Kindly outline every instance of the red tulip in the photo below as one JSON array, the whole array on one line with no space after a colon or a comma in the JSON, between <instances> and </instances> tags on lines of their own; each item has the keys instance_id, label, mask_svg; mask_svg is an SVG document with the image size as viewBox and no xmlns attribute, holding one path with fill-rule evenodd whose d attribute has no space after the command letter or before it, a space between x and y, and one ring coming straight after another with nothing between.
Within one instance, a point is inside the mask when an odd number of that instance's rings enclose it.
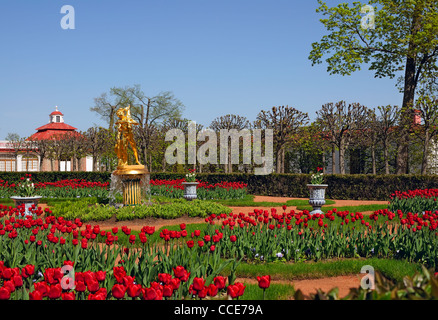
<instances>
[{"instance_id":1,"label":"red tulip","mask_svg":"<svg viewBox=\"0 0 438 320\"><path fill-rule=\"evenodd\" d=\"M21 276L19 275L14 275L12 281L13 279L14 285L15 287L19 287L23 286L23 280Z\"/></svg>"},{"instance_id":2,"label":"red tulip","mask_svg":"<svg viewBox=\"0 0 438 320\"><path fill-rule=\"evenodd\" d=\"M133 298L138 297L139 297L141 293L141 289L142 289L140 284L132 284L127 287L127 292L128 296Z\"/></svg>"},{"instance_id":3,"label":"red tulip","mask_svg":"<svg viewBox=\"0 0 438 320\"><path fill-rule=\"evenodd\" d=\"M229 285L227 288L227 294L233 299L237 298L238 296L238 288L234 285Z\"/></svg>"},{"instance_id":4,"label":"red tulip","mask_svg":"<svg viewBox=\"0 0 438 320\"><path fill-rule=\"evenodd\" d=\"M5 287L1 287L0 290L0 300L8 300L10 297L10 293L9 289Z\"/></svg>"},{"instance_id":5,"label":"red tulip","mask_svg":"<svg viewBox=\"0 0 438 320\"><path fill-rule=\"evenodd\" d=\"M208 287L208 294L211 298L212 297L216 296L219 290L217 286L213 284L210 284Z\"/></svg>"},{"instance_id":6,"label":"red tulip","mask_svg":"<svg viewBox=\"0 0 438 320\"><path fill-rule=\"evenodd\" d=\"M95 274L96 280L100 282L105 280L106 276L106 271L99 271L95 272Z\"/></svg>"},{"instance_id":7,"label":"red tulip","mask_svg":"<svg viewBox=\"0 0 438 320\"><path fill-rule=\"evenodd\" d=\"M270 275L267 275L263 276L257 276L258 284L259 287L263 289L265 289L269 288L271 280L271 276Z\"/></svg>"},{"instance_id":8,"label":"red tulip","mask_svg":"<svg viewBox=\"0 0 438 320\"><path fill-rule=\"evenodd\" d=\"M75 283L75 291L80 292L82 292L86 291L86 286L84 281L80 281L76 280Z\"/></svg>"},{"instance_id":9,"label":"red tulip","mask_svg":"<svg viewBox=\"0 0 438 320\"><path fill-rule=\"evenodd\" d=\"M159 273L158 276L158 280L164 284L169 284L172 278L172 276L170 274L166 273Z\"/></svg>"},{"instance_id":10,"label":"red tulip","mask_svg":"<svg viewBox=\"0 0 438 320\"><path fill-rule=\"evenodd\" d=\"M5 286L3 287L6 287L11 293L15 291L15 286L13 281L11 280L7 280L9 281L5 281L3 285Z\"/></svg>"},{"instance_id":11,"label":"red tulip","mask_svg":"<svg viewBox=\"0 0 438 320\"><path fill-rule=\"evenodd\" d=\"M207 295L209 291L209 287L203 287L202 290L197 291L198 297L201 299L205 298Z\"/></svg>"},{"instance_id":12,"label":"red tulip","mask_svg":"<svg viewBox=\"0 0 438 320\"><path fill-rule=\"evenodd\" d=\"M171 297L173 293L174 288L173 287L172 285L164 285L163 290L163 297Z\"/></svg>"},{"instance_id":13,"label":"red tulip","mask_svg":"<svg viewBox=\"0 0 438 320\"><path fill-rule=\"evenodd\" d=\"M172 278L170 281L170 285L172 286L173 290L177 290L179 288L181 280L178 278Z\"/></svg>"},{"instance_id":14,"label":"red tulip","mask_svg":"<svg viewBox=\"0 0 438 320\"><path fill-rule=\"evenodd\" d=\"M62 292L62 288L60 284L56 284L49 287L48 297L51 299L57 299L61 297Z\"/></svg>"},{"instance_id":15,"label":"red tulip","mask_svg":"<svg viewBox=\"0 0 438 320\"><path fill-rule=\"evenodd\" d=\"M42 297L46 297L48 294L50 288L49 287L46 282L37 282L35 283L34 284L35 290L41 293L42 295Z\"/></svg>"},{"instance_id":16,"label":"red tulip","mask_svg":"<svg viewBox=\"0 0 438 320\"><path fill-rule=\"evenodd\" d=\"M112 288L112 294L116 299L120 299L124 298L126 290L126 287L123 285L119 284L115 284Z\"/></svg>"},{"instance_id":17,"label":"red tulip","mask_svg":"<svg viewBox=\"0 0 438 320\"><path fill-rule=\"evenodd\" d=\"M193 288L197 291L199 291L203 289L205 284L205 280L201 278L195 277L193 280Z\"/></svg>"},{"instance_id":18,"label":"red tulip","mask_svg":"<svg viewBox=\"0 0 438 320\"><path fill-rule=\"evenodd\" d=\"M143 291L143 298L146 300L162 300L162 292L151 287L149 288L144 288Z\"/></svg>"},{"instance_id":19,"label":"red tulip","mask_svg":"<svg viewBox=\"0 0 438 320\"><path fill-rule=\"evenodd\" d=\"M29 292L29 300L42 300L43 296L41 292L37 290L36 290L32 292ZM1 292L1 288L0 290ZM0 298L1 300L1 296Z\"/></svg>"},{"instance_id":20,"label":"red tulip","mask_svg":"<svg viewBox=\"0 0 438 320\"><path fill-rule=\"evenodd\" d=\"M88 292L89 290L92 294L93 293L99 290L99 284L97 280L92 280L88 282L87 281L87 286Z\"/></svg>"},{"instance_id":21,"label":"red tulip","mask_svg":"<svg viewBox=\"0 0 438 320\"><path fill-rule=\"evenodd\" d=\"M63 292L61 296L62 300L75 300L75 293L73 292Z\"/></svg>"},{"instance_id":22,"label":"red tulip","mask_svg":"<svg viewBox=\"0 0 438 320\"><path fill-rule=\"evenodd\" d=\"M213 281L214 281L214 285L219 289L217 290L221 290L226 287L225 286L225 285L227 278L226 278L222 276L219 276L215 277Z\"/></svg>"}]
</instances>

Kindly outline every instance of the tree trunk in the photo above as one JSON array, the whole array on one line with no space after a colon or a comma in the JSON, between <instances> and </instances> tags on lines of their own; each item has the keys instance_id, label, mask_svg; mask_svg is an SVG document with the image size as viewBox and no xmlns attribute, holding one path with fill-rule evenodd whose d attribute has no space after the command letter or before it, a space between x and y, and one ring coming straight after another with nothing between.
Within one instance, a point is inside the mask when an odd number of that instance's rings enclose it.
<instances>
[{"instance_id":1,"label":"tree trunk","mask_svg":"<svg viewBox=\"0 0 438 320\"><path fill-rule=\"evenodd\" d=\"M323 174L326 174L325 161L325 152L323 152L322 155L322 164L323 164L322 166L323 170Z\"/></svg>"},{"instance_id":2,"label":"tree trunk","mask_svg":"<svg viewBox=\"0 0 438 320\"><path fill-rule=\"evenodd\" d=\"M162 164L162 172L165 172L166 170L166 161L165 157L163 157Z\"/></svg>"},{"instance_id":3,"label":"tree trunk","mask_svg":"<svg viewBox=\"0 0 438 320\"><path fill-rule=\"evenodd\" d=\"M228 173L232 173L233 170L232 166L231 151L231 146L229 146L228 151Z\"/></svg>"},{"instance_id":4,"label":"tree trunk","mask_svg":"<svg viewBox=\"0 0 438 320\"><path fill-rule=\"evenodd\" d=\"M97 170L97 158L94 154L93 156L93 171L96 172Z\"/></svg>"},{"instance_id":5,"label":"tree trunk","mask_svg":"<svg viewBox=\"0 0 438 320\"><path fill-rule=\"evenodd\" d=\"M335 144L332 144L332 174L335 174L336 172L336 149Z\"/></svg>"},{"instance_id":6,"label":"tree trunk","mask_svg":"<svg viewBox=\"0 0 438 320\"><path fill-rule=\"evenodd\" d=\"M281 165L281 173L285 173L285 150L284 148L282 149L281 158L282 158Z\"/></svg>"},{"instance_id":7,"label":"tree trunk","mask_svg":"<svg viewBox=\"0 0 438 320\"><path fill-rule=\"evenodd\" d=\"M372 166L372 174L375 175L376 175L376 162L375 147L373 144L371 147Z\"/></svg>"},{"instance_id":8,"label":"tree trunk","mask_svg":"<svg viewBox=\"0 0 438 320\"><path fill-rule=\"evenodd\" d=\"M421 168L421 174L423 175L427 174L428 165L429 145L429 140L430 140L429 136L429 132L427 129L425 133L425 138L423 148L423 152Z\"/></svg>"},{"instance_id":9,"label":"tree trunk","mask_svg":"<svg viewBox=\"0 0 438 320\"><path fill-rule=\"evenodd\" d=\"M396 174L405 174L409 173L408 161L409 157L409 152L408 148L409 140L409 131L412 124L412 114L411 112L413 107L417 82L416 74L419 70L417 72L417 54L415 53L416 45L414 42L415 36L420 29L421 25L421 17L422 5L417 3L411 25L411 33L412 39L409 44L405 70L404 83L404 91L401 114L401 135L398 147L396 170Z\"/></svg>"},{"instance_id":10,"label":"tree trunk","mask_svg":"<svg viewBox=\"0 0 438 320\"><path fill-rule=\"evenodd\" d=\"M342 143L341 146L339 148L339 160L340 174L345 174L345 148Z\"/></svg>"},{"instance_id":11,"label":"tree trunk","mask_svg":"<svg viewBox=\"0 0 438 320\"><path fill-rule=\"evenodd\" d=\"M276 155L277 159L276 168L276 174L281 173L281 154L282 150L280 147L277 151Z\"/></svg>"},{"instance_id":12,"label":"tree trunk","mask_svg":"<svg viewBox=\"0 0 438 320\"><path fill-rule=\"evenodd\" d=\"M43 171L43 164L44 158L41 154L40 157L39 162L39 166L38 170L40 171Z\"/></svg>"},{"instance_id":13,"label":"tree trunk","mask_svg":"<svg viewBox=\"0 0 438 320\"><path fill-rule=\"evenodd\" d=\"M112 134L114 131L114 116L116 109L115 111L115 107L111 106L110 113L109 126L109 130Z\"/></svg>"},{"instance_id":14,"label":"tree trunk","mask_svg":"<svg viewBox=\"0 0 438 320\"><path fill-rule=\"evenodd\" d=\"M388 140L389 139L385 138L384 143L384 154L385 170L385 174L389 174L389 157L388 144Z\"/></svg>"}]
</instances>

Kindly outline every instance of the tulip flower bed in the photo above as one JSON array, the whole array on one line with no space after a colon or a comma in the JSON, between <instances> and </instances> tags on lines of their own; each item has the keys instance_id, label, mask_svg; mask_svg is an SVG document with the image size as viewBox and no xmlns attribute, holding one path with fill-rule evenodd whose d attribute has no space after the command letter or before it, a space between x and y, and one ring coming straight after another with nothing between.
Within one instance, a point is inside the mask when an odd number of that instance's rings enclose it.
<instances>
[{"instance_id":1,"label":"tulip flower bed","mask_svg":"<svg viewBox=\"0 0 438 320\"><path fill-rule=\"evenodd\" d=\"M247 194L247 184L239 182L227 182L223 181L219 183L211 184L200 181L197 187L197 198L202 200L223 199L243 199ZM182 198L183 196L184 187L182 184L186 179L162 180L157 179L150 182L151 188L151 195L162 196L169 198Z\"/></svg>"},{"instance_id":2,"label":"tulip flower bed","mask_svg":"<svg viewBox=\"0 0 438 320\"><path fill-rule=\"evenodd\" d=\"M25 208L12 208L0 206L0 299L28 299L32 300L51 299L75 300L135 299L154 300L217 297L225 297L238 298L244 293L245 287L242 283L235 282L235 271L238 263L235 259L223 260L213 246L208 245L191 248L187 246L150 246L146 238L155 232L155 228L144 226L139 236L140 246L134 246L136 238L127 227L114 228L110 231L101 230L99 226L84 224L78 219L71 221L49 215L50 210L34 209L30 211L36 217L21 218ZM118 236L121 232L129 237L130 246L118 245ZM228 277L218 275L227 265L231 271ZM179 234L182 238L186 237L185 228L182 224ZM44 213L48 214L43 218L39 217Z\"/></svg>"},{"instance_id":3,"label":"tulip flower bed","mask_svg":"<svg viewBox=\"0 0 438 320\"><path fill-rule=\"evenodd\" d=\"M236 282L236 270L241 263L286 262L315 261L334 258L354 258L365 257L401 259L422 264L436 269L438 260L438 211L418 214L379 210L368 216L355 212L331 210L325 214L310 215L308 211L296 212L283 207L283 211L257 209L247 215L230 213L210 214L205 218L206 226L189 233L183 223L178 230L161 229L158 234L160 241L151 243L149 239L157 232L154 227L144 226L137 235L126 227L103 230L97 225L86 224L82 219L57 216L49 209L32 208L30 213L34 216L23 217L24 207L16 208L0 206L0 299L171 299L240 298L244 293L246 285ZM260 275L258 279L260 289L265 290L269 287L270 279L269 275ZM127 243L119 241L122 235L128 239Z\"/></svg>"},{"instance_id":4,"label":"tulip flower bed","mask_svg":"<svg viewBox=\"0 0 438 320\"><path fill-rule=\"evenodd\" d=\"M36 194L45 198L77 198L88 197L107 198L108 194L109 182L91 182L80 179L72 179L68 180L63 180L55 182L34 182L35 194ZM11 183L0 179L0 198L5 199L10 197L16 195L18 183Z\"/></svg>"},{"instance_id":5,"label":"tulip flower bed","mask_svg":"<svg viewBox=\"0 0 438 320\"><path fill-rule=\"evenodd\" d=\"M410 262L418 262L434 268L438 267L438 234L436 229L438 225L438 211L433 212L427 212L423 215L409 213L405 215L400 211L393 213L387 209L379 210L368 216L358 213L351 213L347 211L339 212L335 209L323 214L310 215L308 211L296 212L292 211L279 213L273 208L270 212L266 210L256 210L248 215L238 214L211 216L205 219L210 225L206 233L213 234L219 229L224 238L230 240L217 248L225 259L233 257L249 261L289 261L296 262L309 260L314 261L333 258L347 258L372 257L383 258L404 259Z\"/></svg>"},{"instance_id":6,"label":"tulip flower bed","mask_svg":"<svg viewBox=\"0 0 438 320\"><path fill-rule=\"evenodd\" d=\"M438 210L438 189L417 189L403 192L397 191L391 195L389 209L393 211L401 210L403 212L422 213L426 211L433 211Z\"/></svg>"}]
</instances>

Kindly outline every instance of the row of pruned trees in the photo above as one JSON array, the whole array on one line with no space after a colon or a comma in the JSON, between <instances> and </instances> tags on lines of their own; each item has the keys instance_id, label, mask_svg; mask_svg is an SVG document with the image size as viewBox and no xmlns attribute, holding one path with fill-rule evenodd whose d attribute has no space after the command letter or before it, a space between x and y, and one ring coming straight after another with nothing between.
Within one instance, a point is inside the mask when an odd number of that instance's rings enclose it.
<instances>
[{"instance_id":1,"label":"row of pruned trees","mask_svg":"<svg viewBox=\"0 0 438 320\"><path fill-rule=\"evenodd\" d=\"M219 116L208 125L196 124L197 134L207 128L217 133L218 158L220 153L220 130L233 130L273 129L273 139L274 171L278 173L295 172L309 173L319 166L325 167L329 164L329 171L344 174L348 172L360 173L385 174L396 173L396 161L399 143L407 129L410 135L410 171L424 174L430 172L431 167L430 162L433 143L437 135L438 113L437 97L433 95L433 90L422 90L412 111L411 120L408 124L401 117L401 110L398 106L390 105L370 108L358 103L347 103L343 101L323 104L316 114L316 119L312 121L307 113L290 106L280 106L260 111L253 122L244 117L234 114ZM231 163L231 157L228 153L228 163L217 165L189 165L186 152L184 165L170 165L166 162L165 153L172 141L165 141L166 132L173 128L181 129L188 140L190 120L181 118L184 105L169 92L165 92L153 97L146 96L137 84L132 87L112 88L109 95L103 94L95 100L96 104L91 110L101 115L109 124L108 131L113 133L115 120L114 115L117 108L131 105L133 118L140 124L134 127L135 137L142 161L153 171L171 171L186 170L193 167L205 172L223 172L230 173L236 170L248 172L253 171L254 165L238 165ZM239 148L243 152L243 139ZM107 158L111 159L111 152L107 152ZM204 141L197 141L198 148Z\"/></svg>"},{"instance_id":2,"label":"row of pruned trees","mask_svg":"<svg viewBox=\"0 0 438 320\"><path fill-rule=\"evenodd\" d=\"M204 130L212 130L217 136L217 155L221 157L220 153L221 131L237 130L272 129L273 135L272 141L274 172L281 173L309 173L317 167L329 168L328 172L341 173L359 173L386 174L395 173L398 145L406 127L401 120L399 107L390 105L369 108L359 103L348 103L341 101L334 103L326 103L317 111L315 120L311 121L308 114L293 107L280 106L260 111L253 122L240 115L230 114L219 116L206 126L197 123L195 130L197 136ZM184 106L171 92L164 92L149 98L137 85L132 87L112 88L109 95L103 94L95 100L95 106L90 110L97 113L108 122L108 128L92 127L79 134L74 132L48 140L30 141L11 135L9 139L15 153L24 153L37 149L40 156L40 167L44 159L51 159L51 170L60 170L60 161L71 161L71 170L76 171L86 170L81 165L81 159L88 155L93 156L93 171L113 171L118 163L114 152L115 138L115 111L130 104L132 116L138 123L134 128L134 134L141 161L152 171L185 171L191 167L203 172L221 172L230 173L235 171L254 172L254 163L232 163L229 147L226 163L208 164L190 163L187 151L183 163L172 165L166 161L166 151L173 141L166 141L166 133L172 129L180 129L186 137L185 149L188 147L190 121L181 117ZM430 161L435 155L431 155L438 132L438 101L431 91L424 90L417 100L408 129L410 133L410 158L411 172L430 173L432 168ZM244 158L243 150L244 142L243 137L239 143L240 160ZM196 141L197 150L206 140Z\"/></svg>"}]
</instances>

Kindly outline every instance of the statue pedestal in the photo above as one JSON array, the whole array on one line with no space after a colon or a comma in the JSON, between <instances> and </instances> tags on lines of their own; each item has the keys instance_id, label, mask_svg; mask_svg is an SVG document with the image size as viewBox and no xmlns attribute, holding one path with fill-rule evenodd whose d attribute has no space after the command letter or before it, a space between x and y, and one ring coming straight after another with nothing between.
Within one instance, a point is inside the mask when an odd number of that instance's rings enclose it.
<instances>
[{"instance_id":1,"label":"statue pedestal","mask_svg":"<svg viewBox=\"0 0 438 320\"><path fill-rule=\"evenodd\" d=\"M144 196L142 191L149 187L149 173L146 167L142 165L127 165L118 167L112 174L121 180L122 184L123 200L123 205L138 205L142 204Z\"/></svg>"}]
</instances>

